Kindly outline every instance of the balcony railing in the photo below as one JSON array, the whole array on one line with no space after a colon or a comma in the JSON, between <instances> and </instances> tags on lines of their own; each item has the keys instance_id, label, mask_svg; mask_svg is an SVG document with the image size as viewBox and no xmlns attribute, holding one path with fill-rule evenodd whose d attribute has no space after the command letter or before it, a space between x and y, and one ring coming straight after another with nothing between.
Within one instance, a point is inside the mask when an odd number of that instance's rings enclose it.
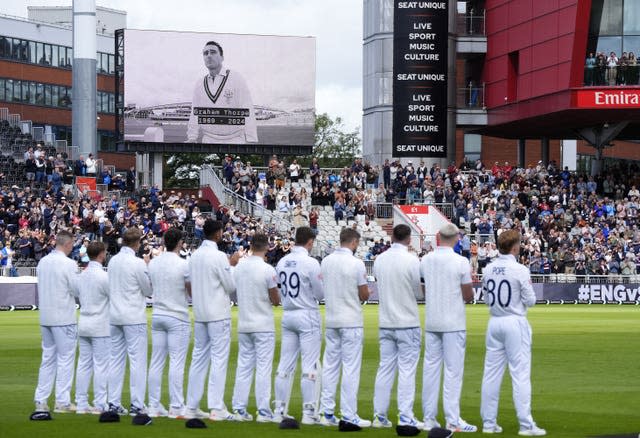
<instances>
[{"instance_id":1,"label":"balcony railing","mask_svg":"<svg viewBox=\"0 0 640 438\"><path fill-rule=\"evenodd\" d=\"M485 19L485 15L484 11L481 15L465 14L458 14L457 21L457 34L460 36L486 36Z\"/></svg>"},{"instance_id":2,"label":"balcony railing","mask_svg":"<svg viewBox=\"0 0 640 438\"><path fill-rule=\"evenodd\" d=\"M589 67L585 66L584 71L584 86L609 86L632 85L638 85L640 82L640 65L620 65L615 67L601 67L595 66Z\"/></svg>"},{"instance_id":3,"label":"balcony railing","mask_svg":"<svg viewBox=\"0 0 640 438\"><path fill-rule=\"evenodd\" d=\"M459 108L485 110L485 83L477 86L471 85L467 87L457 89L457 107Z\"/></svg>"}]
</instances>

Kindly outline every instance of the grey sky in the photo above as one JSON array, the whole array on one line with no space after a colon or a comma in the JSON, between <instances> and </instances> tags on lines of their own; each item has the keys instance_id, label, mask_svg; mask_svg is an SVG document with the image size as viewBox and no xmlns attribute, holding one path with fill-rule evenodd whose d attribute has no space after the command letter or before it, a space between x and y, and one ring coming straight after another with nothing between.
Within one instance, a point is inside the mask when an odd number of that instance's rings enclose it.
<instances>
[{"instance_id":1,"label":"grey sky","mask_svg":"<svg viewBox=\"0 0 640 438\"><path fill-rule=\"evenodd\" d=\"M318 112L326 112L333 116L341 116L348 128L361 127L362 88L362 0L140 0L96 0L98 5L127 11L127 24L129 28L235 33L274 34L305 36L315 36L317 45L316 70L316 107ZM27 6L52 6L69 5L71 0L12 0L0 2L0 13L27 17ZM161 52L149 56L164 56Z\"/></svg>"}]
</instances>

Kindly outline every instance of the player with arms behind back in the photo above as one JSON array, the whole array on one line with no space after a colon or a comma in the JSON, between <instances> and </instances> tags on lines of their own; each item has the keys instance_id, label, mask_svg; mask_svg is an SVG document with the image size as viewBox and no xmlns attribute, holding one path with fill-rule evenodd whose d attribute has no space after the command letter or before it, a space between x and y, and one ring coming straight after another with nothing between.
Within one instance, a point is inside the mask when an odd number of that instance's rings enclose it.
<instances>
[{"instance_id":1,"label":"player with arms behind back","mask_svg":"<svg viewBox=\"0 0 640 438\"><path fill-rule=\"evenodd\" d=\"M526 318L527 309L535 304L536 298L531 282L529 270L524 266L518 263L516 258L520 251L520 233L516 230L508 230L500 234L498 241L499 257L485 268L483 282L484 299L490 310L491 317L489 321L486 338L486 353L482 387L481 412L484 433L501 433L502 429L496 422L500 389L505 366L508 363L513 385L513 398L520 427L519 436L546 436L546 431L535 424L531 414L531 328Z\"/></svg>"},{"instance_id":2,"label":"player with arms behind back","mask_svg":"<svg viewBox=\"0 0 640 438\"><path fill-rule=\"evenodd\" d=\"M317 260L309 256L316 235L310 227L301 227L296 230L295 244L290 253L279 261L276 268L281 292L283 309L281 343L281 353L275 381L275 418L286 416L292 382L298 355L300 351L302 365L301 386L303 409L302 424L317 424L316 410L317 396L316 381L320 379L318 365L321 347L321 323L317 300L323 299L323 285L320 265Z\"/></svg>"}]
</instances>

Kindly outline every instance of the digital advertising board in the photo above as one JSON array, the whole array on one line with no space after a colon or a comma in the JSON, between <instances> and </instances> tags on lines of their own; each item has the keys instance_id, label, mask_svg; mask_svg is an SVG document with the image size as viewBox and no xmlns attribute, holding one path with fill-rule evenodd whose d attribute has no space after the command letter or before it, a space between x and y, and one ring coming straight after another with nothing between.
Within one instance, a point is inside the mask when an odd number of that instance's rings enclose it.
<instances>
[{"instance_id":1,"label":"digital advertising board","mask_svg":"<svg viewBox=\"0 0 640 438\"><path fill-rule=\"evenodd\" d=\"M124 142L181 143L187 144L310 146L314 143L315 105L315 37L303 37L228 34L126 29L124 35Z\"/></svg>"},{"instance_id":2,"label":"digital advertising board","mask_svg":"<svg viewBox=\"0 0 640 438\"><path fill-rule=\"evenodd\" d=\"M448 21L448 1L406 1L394 0L393 92L393 141L392 156L397 157L447 157L447 81Z\"/></svg>"}]
</instances>

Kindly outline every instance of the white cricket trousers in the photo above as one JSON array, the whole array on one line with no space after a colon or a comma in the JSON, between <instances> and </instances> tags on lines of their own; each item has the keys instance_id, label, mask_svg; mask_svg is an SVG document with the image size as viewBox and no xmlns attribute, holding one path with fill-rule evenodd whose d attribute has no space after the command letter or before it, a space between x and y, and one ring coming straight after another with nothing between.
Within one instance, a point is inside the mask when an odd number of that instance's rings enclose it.
<instances>
[{"instance_id":1,"label":"white cricket trousers","mask_svg":"<svg viewBox=\"0 0 640 438\"><path fill-rule=\"evenodd\" d=\"M75 398L77 406L88 406L88 392L92 377L93 375L93 390L94 396L93 405L103 410L108 409L107 400L107 384L109 372L109 364L111 341L111 337L91 337L79 336L79 355L76 376L76 396Z\"/></svg>"},{"instance_id":2,"label":"white cricket trousers","mask_svg":"<svg viewBox=\"0 0 640 438\"><path fill-rule=\"evenodd\" d=\"M374 408L375 414L387 416L390 400L390 393L398 370L397 398L399 414L413 419L413 405L415 397L415 377L421 349L421 327L393 329L379 328L380 362L376 377L374 395Z\"/></svg>"},{"instance_id":3,"label":"white cricket trousers","mask_svg":"<svg viewBox=\"0 0 640 438\"><path fill-rule=\"evenodd\" d=\"M444 362L443 403L444 414L447 424L456 425L460 424L460 399L463 377L466 342L466 331L442 332L433 332L425 331L425 346L423 370L423 384L422 397L424 420L435 420L438 412L438 402L440 390L441 372Z\"/></svg>"},{"instance_id":4,"label":"white cricket trousers","mask_svg":"<svg viewBox=\"0 0 640 438\"><path fill-rule=\"evenodd\" d=\"M169 366L168 381L170 406L179 409L184 406L184 394L183 387L185 363L190 337L190 322L163 315L152 315L152 352L148 375L149 407L156 407L160 404L162 379L167 353L169 357Z\"/></svg>"},{"instance_id":5,"label":"white cricket trousers","mask_svg":"<svg viewBox=\"0 0 640 438\"><path fill-rule=\"evenodd\" d=\"M333 414L335 410L335 397L338 380L340 376L340 371L342 367L342 373L340 393L340 408L341 416L351 419L357 416L357 400L360 378L362 356L363 328L325 328L325 347L322 365L322 383L321 412Z\"/></svg>"},{"instance_id":6,"label":"white cricket trousers","mask_svg":"<svg viewBox=\"0 0 640 438\"><path fill-rule=\"evenodd\" d=\"M232 400L232 407L236 410L246 410L254 372L255 368L255 397L258 410L270 411L272 368L275 344L275 332L258 332L254 333L238 333L239 347L235 382Z\"/></svg>"},{"instance_id":7,"label":"white cricket trousers","mask_svg":"<svg viewBox=\"0 0 640 438\"><path fill-rule=\"evenodd\" d=\"M199 408L204 389L205 377L209 374L207 397L208 409L226 409L223 399L224 395L230 347L231 327L230 319L210 322L195 322L194 329L194 346L192 354L187 393L187 407L191 409Z\"/></svg>"},{"instance_id":8,"label":"white cricket trousers","mask_svg":"<svg viewBox=\"0 0 640 438\"><path fill-rule=\"evenodd\" d=\"M70 404L70 392L73 380L76 344L77 338L77 324L62 326L41 326L42 344L42 359L39 371L38 382L34 399L36 403L46 403L52 391L55 380L55 400L57 404Z\"/></svg>"},{"instance_id":9,"label":"white cricket trousers","mask_svg":"<svg viewBox=\"0 0 640 438\"><path fill-rule=\"evenodd\" d=\"M489 321L486 338L486 351L481 400L481 414L485 427L495 425L497 416L501 383L506 364L508 364L513 386L513 399L517 415L521 428L530 428L535 424L531 415L531 329L526 317L513 315L501 317L492 317Z\"/></svg>"},{"instance_id":10,"label":"white cricket trousers","mask_svg":"<svg viewBox=\"0 0 640 438\"><path fill-rule=\"evenodd\" d=\"M285 310L282 319L282 326L280 360L277 370L275 382L275 392L276 406L283 406L288 400L290 380L294 377L298 355L300 352L302 369L301 378L301 389L303 406L316 403L317 396L316 389L316 380L320 378L317 367L320 358L321 342L321 322L318 310Z\"/></svg>"},{"instance_id":11,"label":"white cricket trousers","mask_svg":"<svg viewBox=\"0 0 640 438\"><path fill-rule=\"evenodd\" d=\"M143 409L146 390L147 376L147 324L136 324L132 325L111 325L111 348L109 366L108 389L108 402L121 407L121 400L127 355L129 359L130 377L130 400L132 406Z\"/></svg>"}]
</instances>

